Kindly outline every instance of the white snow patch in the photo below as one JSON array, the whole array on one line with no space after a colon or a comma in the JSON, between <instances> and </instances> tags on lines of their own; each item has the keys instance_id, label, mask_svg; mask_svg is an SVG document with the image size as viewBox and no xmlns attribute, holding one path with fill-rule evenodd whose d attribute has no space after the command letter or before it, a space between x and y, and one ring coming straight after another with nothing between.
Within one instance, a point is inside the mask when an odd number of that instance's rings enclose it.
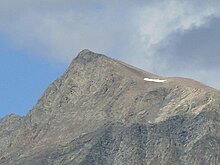
<instances>
[{"instance_id":1,"label":"white snow patch","mask_svg":"<svg viewBox=\"0 0 220 165\"><path fill-rule=\"evenodd\" d=\"M153 79L147 78L144 78L145 81L156 82L164 82L168 80Z\"/></svg>"}]
</instances>

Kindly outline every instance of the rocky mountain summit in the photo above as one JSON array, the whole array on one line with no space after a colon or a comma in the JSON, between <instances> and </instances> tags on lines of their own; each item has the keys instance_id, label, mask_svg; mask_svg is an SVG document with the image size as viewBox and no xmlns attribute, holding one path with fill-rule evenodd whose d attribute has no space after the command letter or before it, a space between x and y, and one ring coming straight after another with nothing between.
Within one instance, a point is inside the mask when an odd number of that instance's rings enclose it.
<instances>
[{"instance_id":1,"label":"rocky mountain summit","mask_svg":"<svg viewBox=\"0 0 220 165\"><path fill-rule=\"evenodd\" d=\"M72 62L69 67L63 75L51 84L33 108L26 116L22 117L15 115L10 115L4 118L0 119L0 164L5 165L220 165L220 91L213 89L193 80L182 78L175 78L161 77L144 71L124 63L84 49Z\"/></svg>"}]
</instances>

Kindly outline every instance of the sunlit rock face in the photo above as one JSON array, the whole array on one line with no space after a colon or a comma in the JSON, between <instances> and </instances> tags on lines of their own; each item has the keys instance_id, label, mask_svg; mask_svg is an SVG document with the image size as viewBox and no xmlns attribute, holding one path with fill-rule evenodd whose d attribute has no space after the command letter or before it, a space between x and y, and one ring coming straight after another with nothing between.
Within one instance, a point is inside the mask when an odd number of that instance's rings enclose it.
<instances>
[{"instance_id":1,"label":"sunlit rock face","mask_svg":"<svg viewBox=\"0 0 220 165\"><path fill-rule=\"evenodd\" d=\"M220 92L195 81L189 79L179 78L161 77L144 71L124 63L87 50L82 50L63 75L50 85L34 107L27 115L23 117L12 115L0 119L0 164L7 165L59 165L63 164L84 165L176 165L211 165L220 165Z\"/></svg>"}]
</instances>

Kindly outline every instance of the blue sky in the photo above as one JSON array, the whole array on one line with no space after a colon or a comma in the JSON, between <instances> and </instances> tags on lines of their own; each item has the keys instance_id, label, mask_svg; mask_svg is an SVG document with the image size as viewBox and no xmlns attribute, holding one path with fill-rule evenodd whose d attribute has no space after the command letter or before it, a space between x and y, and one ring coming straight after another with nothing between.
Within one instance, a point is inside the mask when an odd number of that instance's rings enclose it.
<instances>
[{"instance_id":1,"label":"blue sky","mask_svg":"<svg viewBox=\"0 0 220 165\"><path fill-rule=\"evenodd\" d=\"M35 56L31 56L26 50L16 50L11 47L10 43L6 39L2 38L0 40L0 51L1 49L0 58L0 67L1 65L0 73L1 77L0 88L1 93L0 94L1 109L0 113L0 117L13 113L17 114L24 115L32 108L49 84L53 81L64 72L66 65L56 65L46 60L39 58Z\"/></svg>"},{"instance_id":2,"label":"blue sky","mask_svg":"<svg viewBox=\"0 0 220 165\"><path fill-rule=\"evenodd\" d=\"M124 0L120 1L80 0L0 0L0 68L1 75L0 82L0 117L13 113L24 115L32 108L43 93L47 86L63 73L71 61L77 54L81 50L86 48L96 52L105 54L109 56L123 61L154 73L165 76L181 76L195 79L216 88L220 89L220 77L219 73L220 67L220 1L216 0L183 0L171 0L167 1L161 0L154 1L148 0Z\"/></svg>"}]
</instances>

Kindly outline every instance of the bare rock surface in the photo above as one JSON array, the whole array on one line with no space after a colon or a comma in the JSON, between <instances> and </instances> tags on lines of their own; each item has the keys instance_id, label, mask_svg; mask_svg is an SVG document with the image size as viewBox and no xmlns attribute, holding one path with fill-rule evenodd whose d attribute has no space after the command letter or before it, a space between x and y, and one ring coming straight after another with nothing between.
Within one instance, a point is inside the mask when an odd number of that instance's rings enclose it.
<instances>
[{"instance_id":1,"label":"bare rock surface","mask_svg":"<svg viewBox=\"0 0 220 165\"><path fill-rule=\"evenodd\" d=\"M109 58L105 55L97 54L88 50L82 50L63 75L51 84L30 112L24 117L13 115L0 119L0 164L5 165L118 165L220 165L220 91L204 85L198 82L189 79L173 77L161 77L144 71L119 61ZM161 82L154 82L159 79L167 81ZM153 81L143 81L146 80L155 80Z\"/></svg>"}]
</instances>

